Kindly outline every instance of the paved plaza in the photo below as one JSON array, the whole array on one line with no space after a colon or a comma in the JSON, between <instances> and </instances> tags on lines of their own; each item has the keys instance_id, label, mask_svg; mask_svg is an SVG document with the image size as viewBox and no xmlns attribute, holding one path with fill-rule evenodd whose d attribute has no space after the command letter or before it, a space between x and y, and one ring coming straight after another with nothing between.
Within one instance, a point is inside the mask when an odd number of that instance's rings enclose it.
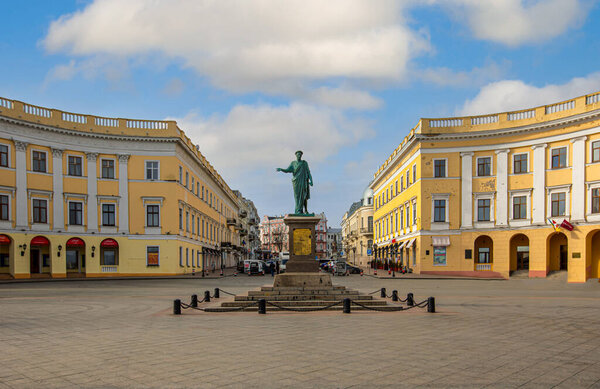
<instances>
[{"instance_id":1,"label":"paved plaza","mask_svg":"<svg viewBox=\"0 0 600 389\"><path fill-rule=\"evenodd\" d=\"M356 276L334 278L335 283L368 293L381 287L398 290L401 296L413 291L416 301L435 295L438 313L430 314L423 310L384 313L372 312L268 313L262 316L254 312L212 314L186 311L180 316L172 315L172 302L176 297L188 302L191 294L218 287L239 294L272 282L272 277L230 277L219 279L124 280L45 282L0 285L0 388L61 387L118 388L240 387L358 388L383 387L447 387L600 388L600 285L596 280L581 284L566 284L562 278L505 281L473 280L378 279Z\"/></svg>"}]
</instances>

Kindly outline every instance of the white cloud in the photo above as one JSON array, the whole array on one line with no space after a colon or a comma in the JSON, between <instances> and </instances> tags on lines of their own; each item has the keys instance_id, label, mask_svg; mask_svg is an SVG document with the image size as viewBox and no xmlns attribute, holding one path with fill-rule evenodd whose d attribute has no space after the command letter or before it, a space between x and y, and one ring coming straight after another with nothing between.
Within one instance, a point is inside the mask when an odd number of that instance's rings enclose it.
<instances>
[{"instance_id":1,"label":"white cloud","mask_svg":"<svg viewBox=\"0 0 600 389\"><path fill-rule=\"evenodd\" d=\"M547 85L542 87L538 87L527 84L519 80L506 80L492 83L484 86L472 100L467 100L459 111L458 115L475 115L523 109L554 103L590 93L600 90L600 72L596 72L584 77L574 78L565 84L557 85Z\"/></svg>"},{"instance_id":2,"label":"white cloud","mask_svg":"<svg viewBox=\"0 0 600 389\"><path fill-rule=\"evenodd\" d=\"M199 145L201 150L220 172L227 178L242 177L252 171L274 169L278 167L286 167L293 160L295 151L299 149L304 150L304 156L310 163L319 163L336 154L342 147L354 144L360 140L374 134L368 122L348 117L336 109L322 108L300 103L281 106L263 105L237 105L225 117L215 116L204 118L193 112L182 118L176 118L179 125L195 143Z\"/></svg>"},{"instance_id":3,"label":"white cloud","mask_svg":"<svg viewBox=\"0 0 600 389\"><path fill-rule=\"evenodd\" d=\"M446 67L424 69L414 71L420 80L442 86L465 87L480 86L492 80L499 79L506 71L510 66L510 61L505 61L501 63L490 62L481 67L475 67L469 71L456 71Z\"/></svg>"},{"instance_id":4,"label":"white cloud","mask_svg":"<svg viewBox=\"0 0 600 389\"><path fill-rule=\"evenodd\" d=\"M220 0L153 0L96 0L81 11L63 16L51 24L43 44L50 53L65 52L75 56L105 55L123 57L143 55L163 55L174 60L180 61L212 80L215 85L233 91L265 90L280 82L322 80L332 78L345 78L361 80L399 80L405 76L407 64L416 54L429 46L427 40L407 27L402 17L402 3L394 0L330 0L325 2L318 0Z\"/></svg>"},{"instance_id":5,"label":"white cloud","mask_svg":"<svg viewBox=\"0 0 600 389\"><path fill-rule=\"evenodd\" d=\"M173 78L166 84L163 90L163 94L164 92L167 96L174 97L179 96L183 91L185 87L185 86L182 80L178 78Z\"/></svg>"},{"instance_id":6,"label":"white cloud","mask_svg":"<svg viewBox=\"0 0 600 389\"><path fill-rule=\"evenodd\" d=\"M445 6L455 15L456 19L461 21L465 19L476 38L500 43L510 46L547 41L564 33L571 28L575 28L583 22L590 7L591 2L587 0L491 0L487 1L477 0L435 0L430 2Z\"/></svg>"}]
</instances>

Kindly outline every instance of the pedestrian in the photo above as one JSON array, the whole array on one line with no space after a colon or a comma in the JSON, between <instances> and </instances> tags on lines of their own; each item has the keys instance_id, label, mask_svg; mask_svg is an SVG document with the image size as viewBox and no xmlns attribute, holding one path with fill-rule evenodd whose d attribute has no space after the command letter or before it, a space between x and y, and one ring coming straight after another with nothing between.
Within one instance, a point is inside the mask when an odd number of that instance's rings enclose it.
<instances>
[{"instance_id":1,"label":"pedestrian","mask_svg":"<svg viewBox=\"0 0 600 389\"><path fill-rule=\"evenodd\" d=\"M270 264L270 268L271 276L274 277L275 269L274 263L272 261Z\"/></svg>"},{"instance_id":2,"label":"pedestrian","mask_svg":"<svg viewBox=\"0 0 600 389\"><path fill-rule=\"evenodd\" d=\"M276 263L276 273L279 274L280 274L280 264L278 260Z\"/></svg>"}]
</instances>

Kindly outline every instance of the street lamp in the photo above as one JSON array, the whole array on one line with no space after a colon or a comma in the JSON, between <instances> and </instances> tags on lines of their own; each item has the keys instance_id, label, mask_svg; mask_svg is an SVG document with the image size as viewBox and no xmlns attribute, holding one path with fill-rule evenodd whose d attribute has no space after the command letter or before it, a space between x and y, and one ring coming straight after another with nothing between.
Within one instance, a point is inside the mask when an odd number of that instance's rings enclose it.
<instances>
[{"instance_id":1,"label":"street lamp","mask_svg":"<svg viewBox=\"0 0 600 389\"><path fill-rule=\"evenodd\" d=\"M356 246L354 246L352 247L353 255L353 264L355 267L355 260Z\"/></svg>"}]
</instances>

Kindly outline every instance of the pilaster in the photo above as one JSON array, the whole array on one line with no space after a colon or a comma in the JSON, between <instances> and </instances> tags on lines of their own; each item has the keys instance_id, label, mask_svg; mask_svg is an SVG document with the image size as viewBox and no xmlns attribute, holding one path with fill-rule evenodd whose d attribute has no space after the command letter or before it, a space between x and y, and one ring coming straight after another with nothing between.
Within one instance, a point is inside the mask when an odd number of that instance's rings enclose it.
<instances>
[{"instance_id":1,"label":"pilaster","mask_svg":"<svg viewBox=\"0 0 600 389\"><path fill-rule=\"evenodd\" d=\"M118 212L119 217L118 224L118 231L128 233L129 231L129 214L128 207L129 203L128 190L128 161L131 155L127 154L118 154L119 164L119 193L120 199L119 203Z\"/></svg>"},{"instance_id":2,"label":"pilaster","mask_svg":"<svg viewBox=\"0 0 600 389\"><path fill-rule=\"evenodd\" d=\"M461 205L461 228L473 228L473 209L472 186L472 176L473 168L472 166L473 152L461 152Z\"/></svg>"},{"instance_id":3,"label":"pilaster","mask_svg":"<svg viewBox=\"0 0 600 389\"><path fill-rule=\"evenodd\" d=\"M28 144L29 143L15 140L16 158L16 194L15 198L16 204L16 229L28 229L28 222L27 217L28 211L27 200L28 202L27 189L27 148Z\"/></svg>"},{"instance_id":4,"label":"pilaster","mask_svg":"<svg viewBox=\"0 0 600 389\"><path fill-rule=\"evenodd\" d=\"M570 139L573 144L572 149L572 168L571 211L571 217L573 221L584 221L585 217L585 145L587 137L586 136Z\"/></svg>"},{"instance_id":5,"label":"pilaster","mask_svg":"<svg viewBox=\"0 0 600 389\"><path fill-rule=\"evenodd\" d=\"M496 150L497 157L496 178L496 226L508 226L508 157L509 149Z\"/></svg>"},{"instance_id":6,"label":"pilaster","mask_svg":"<svg viewBox=\"0 0 600 389\"><path fill-rule=\"evenodd\" d=\"M532 146L533 152L533 188L531 209L532 213L532 224L546 224L545 216L546 194L545 184L546 168L546 150L547 144L540 144Z\"/></svg>"},{"instance_id":7,"label":"pilaster","mask_svg":"<svg viewBox=\"0 0 600 389\"><path fill-rule=\"evenodd\" d=\"M97 161L98 153L86 153L87 159L87 189L89 201L87 203L87 226L89 232L98 232L98 205L96 200L97 192Z\"/></svg>"},{"instance_id":8,"label":"pilaster","mask_svg":"<svg viewBox=\"0 0 600 389\"><path fill-rule=\"evenodd\" d=\"M64 209L63 186L63 150L61 149L52 148L53 162L53 228L55 231L64 230Z\"/></svg>"}]
</instances>

